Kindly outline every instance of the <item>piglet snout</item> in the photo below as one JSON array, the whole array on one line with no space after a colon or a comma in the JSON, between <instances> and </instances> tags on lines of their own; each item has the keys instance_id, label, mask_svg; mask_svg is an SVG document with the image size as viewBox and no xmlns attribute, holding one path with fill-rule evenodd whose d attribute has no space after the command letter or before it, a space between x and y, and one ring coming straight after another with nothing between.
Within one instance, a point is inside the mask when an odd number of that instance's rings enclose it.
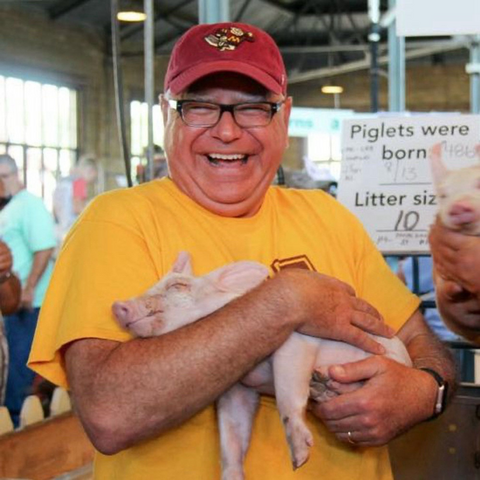
<instances>
[{"instance_id":1,"label":"piglet snout","mask_svg":"<svg viewBox=\"0 0 480 480\"><path fill-rule=\"evenodd\" d=\"M126 326L130 321L132 317L133 313L131 305L126 302L116 301L112 306L112 310L114 314L117 319L121 324L121 325Z\"/></svg>"},{"instance_id":2,"label":"piglet snout","mask_svg":"<svg viewBox=\"0 0 480 480\"><path fill-rule=\"evenodd\" d=\"M469 203L465 201L459 201L451 206L448 212L449 217L452 224L461 226L475 222L477 220L478 212L476 212L474 207Z\"/></svg>"}]
</instances>

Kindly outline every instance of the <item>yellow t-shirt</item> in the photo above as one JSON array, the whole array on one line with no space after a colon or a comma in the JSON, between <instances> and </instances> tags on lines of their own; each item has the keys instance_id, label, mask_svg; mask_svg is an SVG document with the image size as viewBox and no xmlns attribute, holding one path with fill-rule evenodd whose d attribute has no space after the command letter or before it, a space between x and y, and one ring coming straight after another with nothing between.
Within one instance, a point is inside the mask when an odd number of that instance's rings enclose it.
<instances>
[{"instance_id":1,"label":"yellow t-shirt","mask_svg":"<svg viewBox=\"0 0 480 480\"><path fill-rule=\"evenodd\" d=\"M133 188L106 193L94 200L67 238L59 258L42 308L29 363L34 370L55 383L68 387L60 350L62 346L73 340L88 337L126 342L132 337L117 325L110 311L113 301L141 294L169 270L180 250L191 252L195 275L201 275L234 260L257 260L275 271L292 265L309 268L341 279L354 287L358 296L372 303L393 327L400 328L420 303L392 273L360 224L347 210L324 192L270 188L261 209L254 217L237 219L217 216L199 206L177 189L170 179L161 179ZM315 441L308 463L296 471L292 470L282 425L273 398L263 397L255 422L251 445L245 463L247 480L302 480L311 479L334 480L392 479L387 448L354 449L336 440L317 419L310 415L309 422ZM220 478L219 445L214 409L211 405L179 427L112 456L96 455L95 466L96 478L103 480L212 480Z\"/></svg>"}]
</instances>

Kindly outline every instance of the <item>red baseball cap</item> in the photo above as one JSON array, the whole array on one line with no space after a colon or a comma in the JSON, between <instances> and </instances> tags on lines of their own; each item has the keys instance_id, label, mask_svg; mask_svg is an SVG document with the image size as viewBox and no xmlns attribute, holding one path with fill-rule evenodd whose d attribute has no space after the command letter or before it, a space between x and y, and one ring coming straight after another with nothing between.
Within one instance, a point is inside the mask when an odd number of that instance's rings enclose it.
<instances>
[{"instance_id":1,"label":"red baseball cap","mask_svg":"<svg viewBox=\"0 0 480 480\"><path fill-rule=\"evenodd\" d=\"M248 24L227 22L229 23L203 24L192 27L178 40L173 49L165 77L164 88L166 92L169 88L174 95L183 91L195 81L209 74L226 71L242 74L253 79L274 93L286 95L287 77L283 60L275 41L265 31Z\"/></svg>"}]
</instances>

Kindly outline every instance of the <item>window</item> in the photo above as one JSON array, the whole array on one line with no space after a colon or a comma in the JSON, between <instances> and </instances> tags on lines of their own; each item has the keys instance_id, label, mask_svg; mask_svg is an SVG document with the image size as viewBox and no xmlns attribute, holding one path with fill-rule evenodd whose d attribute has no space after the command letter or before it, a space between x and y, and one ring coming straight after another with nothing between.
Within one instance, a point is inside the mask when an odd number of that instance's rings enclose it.
<instances>
[{"instance_id":1,"label":"window","mask_svg":"<svg viewBox=\"0 0 480 480\"><path fill-rule=\"evenodd\" d=\"M137 174L140 167L146 168L147 158L146 150L148 147L148 106L147 102L133 101L130 104L131 141L131 156L132 178L137 178ZM164 128L161 110L159 105L153 105L153 143L158 146L163 147L163 138Z\"/></svg>"},{"instance_id":2,"label":"window","mask_svg":"<svg viewBox=\"0 0 480 480\"><path fill-rule=\"evenodd\" d=\"M341 151L340 134L336 133L316 133L308 135L308 158L317 165L318 168L327 171L338 181L340 177L341 157Z\"/></svg>"},{"instance_id":3,"label":"window","mask_svg":"<svg viewBox=\"0 0 480 480\"><path fill-rule=\"evenodd\" d=\"M66 87L36 82L0 75L0 153L8 153L15 159L26 188L31 192L43 198L47 207L51 210L53 193L58 177L68 175L77 157L77 92Z\"/></svg>"}]
</instances>

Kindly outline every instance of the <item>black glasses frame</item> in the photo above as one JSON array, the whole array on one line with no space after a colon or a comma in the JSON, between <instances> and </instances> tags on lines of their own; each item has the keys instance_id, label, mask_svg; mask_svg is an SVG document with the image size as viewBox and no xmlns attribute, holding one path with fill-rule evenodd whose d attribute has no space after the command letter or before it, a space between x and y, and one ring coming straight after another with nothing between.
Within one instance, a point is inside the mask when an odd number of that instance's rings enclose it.
<instances>
[{"instance_id":1,"label":"black glasses frame","mask_svg":"<svg viewBox=\"0 0 480 480\"><path fill-rule=\"evenodd\" d=\"M280 109L285 102L285 100L278 102L270 102L266 101L256 102L244 102L236 104L222 104L211 102L205 102L197 100L189 99L178 100L174 99L169 99L168 102L171 108L177 111L185 125L195 128L211 128L218 124L221 119L224 112L230 112L235 122L242 128L250 128L267 126L270 124L273 117ZM220 107L220 111L218 119L215 123L211 124L196 125L192 125L186 122L183 113L183 106L188 103L196 103L208 105L212 105L216 107ZM259 125L245 126L238 124L235 115L236 108L247 105L255 106L256 105L268 105L271 107L269 120L267 124L263 125Z\"/></svg>"}]
</instances>

